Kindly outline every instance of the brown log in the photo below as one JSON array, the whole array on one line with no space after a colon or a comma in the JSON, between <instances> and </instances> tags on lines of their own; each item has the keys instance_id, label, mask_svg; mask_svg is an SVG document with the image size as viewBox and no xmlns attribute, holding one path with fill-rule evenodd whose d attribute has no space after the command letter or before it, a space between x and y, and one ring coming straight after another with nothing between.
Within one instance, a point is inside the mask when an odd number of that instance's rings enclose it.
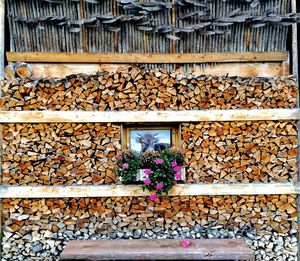
<instances>
[{"instance_id":1,"label":"brown log","mask_svg":"<svg viewBox=\"0 0 300 261\"><path fill-rule=\"evenodd\" d=\"M33 71L30 65L26 63L22 62L18 63L16 63L15 66L15 71L18 76L22 78L29 78L33 75Z\"/></svg>"}]
</instances>

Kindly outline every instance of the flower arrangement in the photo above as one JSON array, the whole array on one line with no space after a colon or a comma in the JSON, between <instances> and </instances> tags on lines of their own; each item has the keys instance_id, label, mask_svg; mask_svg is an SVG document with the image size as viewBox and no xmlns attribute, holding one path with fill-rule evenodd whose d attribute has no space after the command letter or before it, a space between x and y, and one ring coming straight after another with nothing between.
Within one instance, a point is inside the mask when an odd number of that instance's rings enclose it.
<instances>
[{"instance_id":1,"label":"flower arrangement","mask_svg":"<svg viewBox=\"0 0 300 261\"><path fill-rule=\"evenodd\" d=\"M154 200L163 193L167 194L177 181L181 179L181 169L184 162L184 157L181 151L173 148L163 150L161 153L155 151L151 152L146 152L138 156L135 152L129 151L123 152L118 158L118 168L117 175L121 177L124 183L130 183L136 179L136 176L139 169L143 169L144 174L143 187L145 189L154 190L157 192L151 195L149 199Z\"/></svg>"}]
</instances>

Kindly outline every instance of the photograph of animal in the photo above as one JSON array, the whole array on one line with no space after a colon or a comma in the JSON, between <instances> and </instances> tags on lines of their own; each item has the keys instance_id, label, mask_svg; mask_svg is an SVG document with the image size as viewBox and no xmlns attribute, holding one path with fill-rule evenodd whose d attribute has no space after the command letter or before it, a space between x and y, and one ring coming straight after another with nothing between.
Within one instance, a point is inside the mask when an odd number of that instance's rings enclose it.
<instances>
[{"instance_id":1,"label":"photograph of animal","mask_svg":"<svg viewBox=\"0 0 300 261\"><path fill-rule=\"evenodd\" d=\"M134 130L136 131L131 131L131 135L130 139L131 149L132 149L141 153L148 151L156 151L160 152L163 150L171 147L171 130Z\"/></svg>"}]
</instances>

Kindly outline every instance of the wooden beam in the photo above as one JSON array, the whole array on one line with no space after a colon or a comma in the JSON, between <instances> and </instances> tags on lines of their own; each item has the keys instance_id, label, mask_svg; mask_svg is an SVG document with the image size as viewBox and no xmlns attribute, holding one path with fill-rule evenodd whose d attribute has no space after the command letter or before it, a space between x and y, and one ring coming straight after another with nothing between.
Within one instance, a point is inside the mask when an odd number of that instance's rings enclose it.
<instances>
[{"instance_id":1,"label":"wooden beam","mask_svg":"<svg viewBox=\"0 0 300 261\"><path fill-rule=\"evenodd\" d=\"M141 185L82 185L78 186L0 186L0 198L64 198L71 197L69 198L77 197L81 198L88 197L103 197L148 196L152 194L153 192L147 190L143 190ZM175 186L169 193L170 196L180 196L215 195L262 195L273 194L271 195L280 194L299 194L300 190L300 185L292 183L250 183L248 184L180 184Z\"/></svg>"},{"instance_id":2,"label":"wooden beam","mask_svg":"<svg viewBox=\"0 0 300 261\"><path fill-rule=\"evenodd\" d=\"M42 63L46 62L51 63L122 63L157 63L161 64L166 63L173 63L177 64L184 63L197 63L220 62L263 62L267 61L270 62L283 61L287 60L288 56L287 52L242 52L238 53L234 52L218 53L171 53L173 54L165 53L63 53L41 52L7 52L7 60L10 62L16 62L20 61L25 62L35 62Z\"/></svg>"},{"instance_id":3,"label":"wooden beam","mask_svg":"<svg viewBox=\"0 0 300 261\"><path fill-rule=\"evenodd\" d=\"M4 70L5 52L5 0L0 0L0 76L3 77ZM0 91L0 96L1 94L1 89Z\"/></svg>"},{"instance_id":4,"label":"wooden beam","mask_svg":"<svg viewBox=\"0 0 300 261\"><path fill-rule=\"evenodd\" d=\"M60 261L105 260L249 260L255 260L255 256L254 251L249 248L244 239L190 239L191 246L183 250L182 243L182 239L150 239L134 239L132 240L122 239L116 240L72 240L68 242L60 256Z\"/></svg>"},{"instance_id":5,"label":"wooden beam","mask_svg":"<svg viewBox=\"0 0 300 261\"><path fill-rule=\"evenodd\" d=\"M0 111L0 123L40 123L63 122L84 123L91 122L104 123L108 122L117 123L126 123L165 122L188 122L211 121L249 121L272 120L296 120L300 119L300 111L299 107L294 109L263 109L241 110L196 110L174 111Z\"/></svg>"},{"instance_id":6,"label":"wooden beam","mask_svg":"<svg viewBox=\"0 0 300 261\"><path fill-rule=\"evenodd\" d=\"M190 72L197 77L201 75L224 76L223 75L245 77L265 77L284 76L289 74L287 61L283 62L262 62L228 63L221 63L210 65L208 64L204 66L194 66L190 68ZM46 77L64 78L69 75L74 74L94 74L100 71L106 71L111 73L115 73L119 67L123 67L130 66L127 64L93 64L83 63L79 64L69 63L28 63L31 67L33 71L33 77L36 78L48 78ZM176 71L180 71L177 68Z\"/></svg>"},{"instance_id":7,"label":"wooden beam","mask_svg":"<svg viewBox=\"0 0 300 261\"><path fill-rule=\"evenodd\" d=\"M298 87L299 82L299 78L298 57L298 29L297 31L298 24L293 24L292 27L292 72L296 79L296 83ZM300 129L300 121L297 122L298 136L298 152L297 156L298 166L298 175L297 179L299 183L300 181ZM297 213L298 233L298 238L300 238L300 195L298 195L297 198ZM296 0L292 0L291 3L291 11L295 13L297 13L297 5ZM300 240L298 240L298 248L297 259L300 260ZM300 105L300 97L299 90L298 88L297 103L298 108Z\"/></svg>"}]
</instances>

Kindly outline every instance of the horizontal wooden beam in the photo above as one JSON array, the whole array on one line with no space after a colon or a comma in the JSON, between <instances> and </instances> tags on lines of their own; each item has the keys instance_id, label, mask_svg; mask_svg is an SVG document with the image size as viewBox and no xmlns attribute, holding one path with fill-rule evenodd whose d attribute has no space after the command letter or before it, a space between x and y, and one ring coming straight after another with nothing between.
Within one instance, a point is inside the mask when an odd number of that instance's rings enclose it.
<instances>
[{"instance_id":1,"label":"horizontal wooden beam","mask_svg":"<svg viewBox=\"0 0 300 261\"><path fill-rule=\"evenodd\" d=\"M245 62L243 63L218 63L208 64L201 66L194 66L190 68L190 72L197 77L201 75L224 76L224 75L246 77L265 77L284 76L289 74L288 63L284 62ZM54 77L59 78L64 78L69 75L74 74L95 74L100 71L106 71L114 74L118 68L129 66L128 64L97 64L83 63L79 64L73 63L28 63L32 69L34 78L43 78L47 77L52 78ZM177 67L176 72L181 72Z\"/></svg>"},{"instance_id":2,"label":"horizontal wooden beam","mask_svg":"<svg viewBox=\"0 0 300 261\"><path fill-rule=\"evenodd\" d=\"M141 186L137 185L81 185L79 186L0 186L0 198L44 198L93 197L108 197L131 196L148 196L154 192L143 190ZM175 186L169 193L170 196L180 196L215 195L251 195L284 194L299 194L300 190L300 185L292 183L250 183L248 184L180 184Z\"/></svg>"},{"instance_id":3,"label":"horizontal wooden beam","mask_svg":"<svg viewBox=\"0 0 300 261\"><path fill-rule=\"evenodd\" d=\"M294 109L264 109L242 110L196 110L174 111L93 111L0 111L0 123L40 123L63 122L73 122L75 123L90 122L106 123L104 122L121 123L125 122L129 123L162 122L188 122L211 121L248 121L271 120L296 120L300 119L300 111L299 107Z\"/></svg>"},{"instance_id":4,"label":"horizontal wooden beam","mask_svg":"<svg viewBox=\"0 0 300 261\"><path fill-rule=\"evenodd\" d=\"M6 52L8 62L16 62L20 61L25 62L36 62L41 63L45 62L52 63L123 63L147 63L157 63L161 64L168 63L173 63L177 64L184 63L198 63L221 62L262 62L269 61L267 62L284 61L288 59L288 52L240 52L210 53L132 53L75 53L31 52Z\"/></svg>"}]
</instances>

